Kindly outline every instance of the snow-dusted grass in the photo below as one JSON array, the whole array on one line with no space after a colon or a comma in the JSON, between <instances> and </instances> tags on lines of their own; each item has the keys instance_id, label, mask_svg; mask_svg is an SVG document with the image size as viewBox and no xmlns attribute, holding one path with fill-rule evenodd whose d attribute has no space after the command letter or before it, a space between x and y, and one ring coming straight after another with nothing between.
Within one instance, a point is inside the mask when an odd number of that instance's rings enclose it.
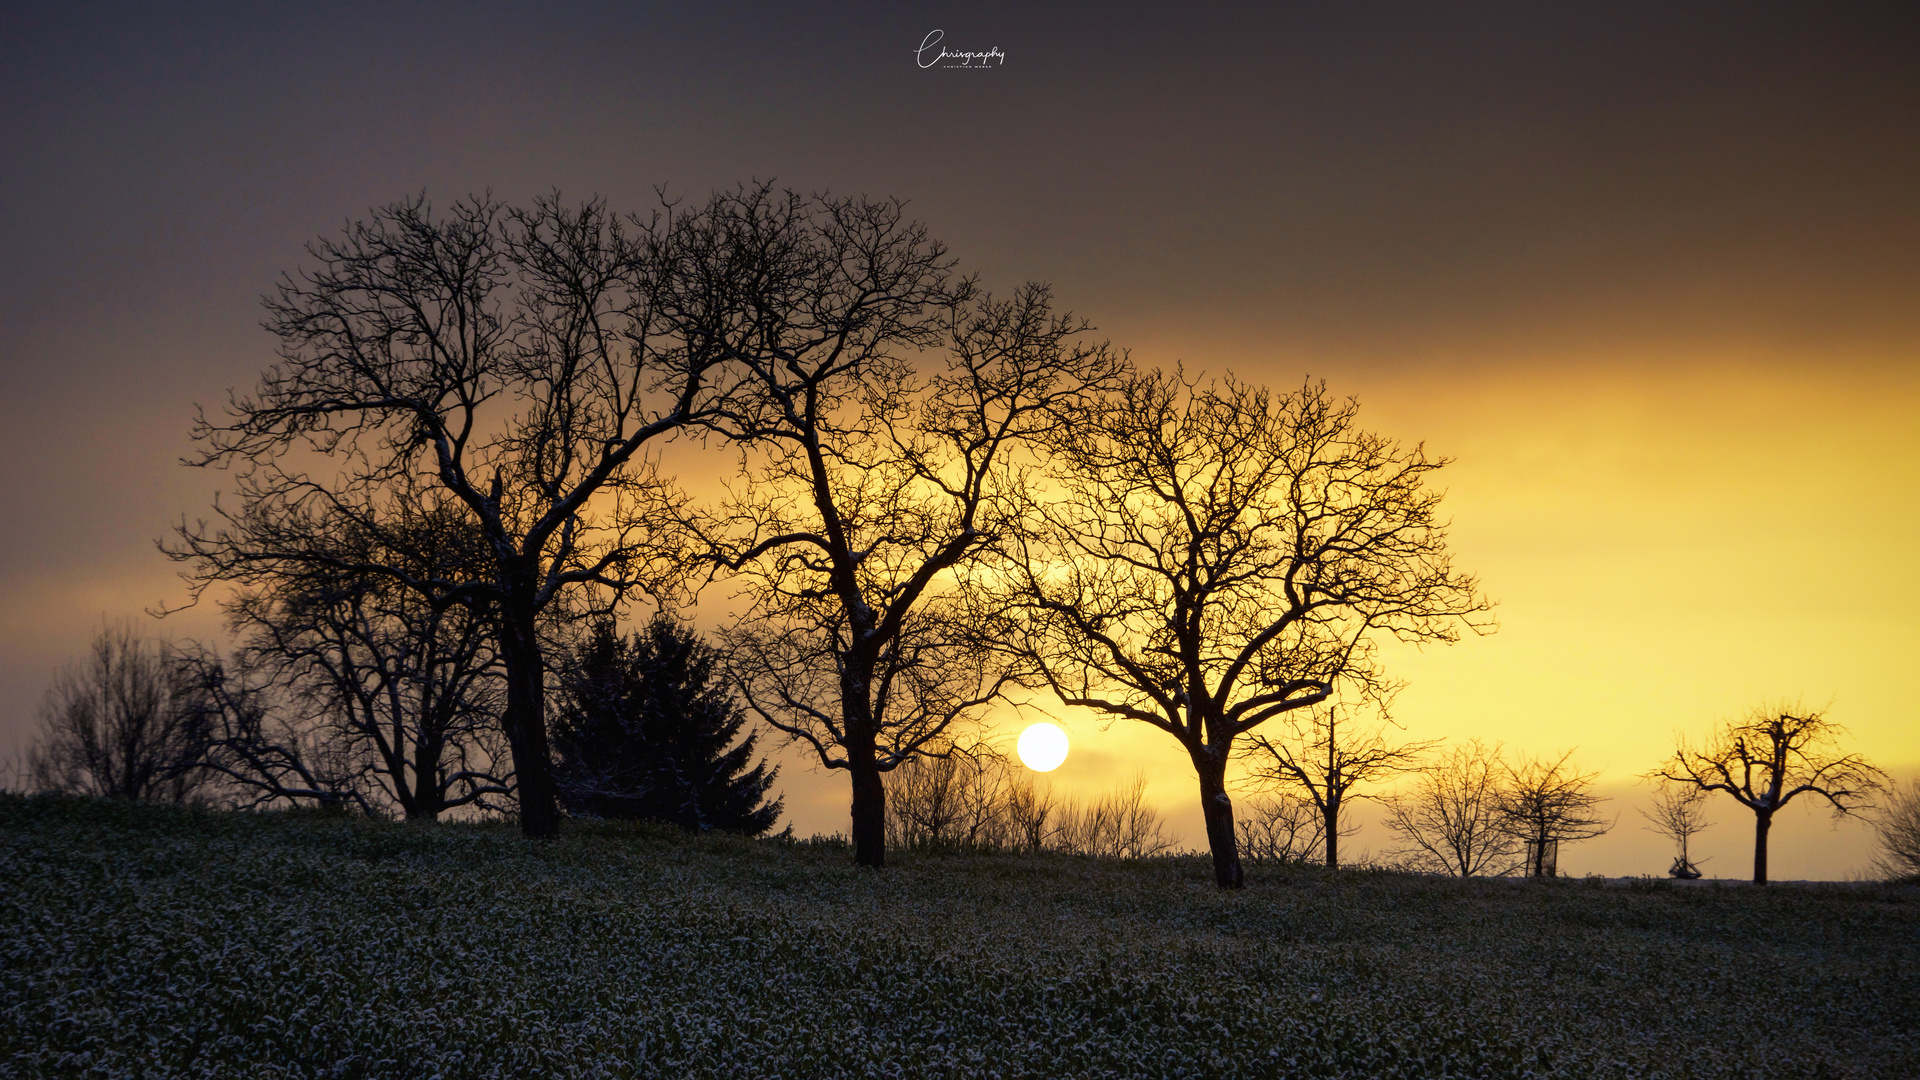
<instances>
[{"instance_id":1,"label":"snow-dusted grass","mask_svg":"<svg viewBox=\"0 0 1920 1080\"><path fill-rule=\"evenodd\" d=\"M0 1076L657 1077L1473 1076L1920 1076L1920 892L1911 887L1592 887L1584 883L1454 882L1393 875L1255 869L1245 893L1222 894L1197 858L1123 863L1058 856L912 857L881 873L856 871L843 849L609 828L578 829L554 844L527 844L501 825L417 827L286 814L224 815L5 796L0 813Z\"/></svg>"}]
</instances>

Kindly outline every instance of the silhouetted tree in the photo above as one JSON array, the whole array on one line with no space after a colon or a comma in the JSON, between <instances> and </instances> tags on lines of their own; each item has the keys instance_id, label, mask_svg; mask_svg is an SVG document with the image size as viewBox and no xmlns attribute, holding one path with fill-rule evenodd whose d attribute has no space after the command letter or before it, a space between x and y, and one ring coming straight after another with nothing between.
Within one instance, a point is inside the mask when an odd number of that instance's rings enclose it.
<instances>
[{"instance_id":1,"label":"silhouetted tree","mask_svg":"<svg viewBox=\"0 0 1920 1080\"><path fill-rule=\"evenodd\" d=\"M1875 822L1877 847L1875 869L1888 879L1909 879L1920 877L1920 781L1912 781L1903 786L1895 784L1889 791L1887 800Z\"/></svg>"},{"instance_id":2,"label":"silhouetted tree","mask_svg":"<svg viewBox=\"0 0 1920 1080\"><path fill-rule=\"evenodd\" d=\"M485 198L458 202L441 218L419 197L383 207L339 236L308 247L315 266L285 279L265 304L281 357L252 396L230 396L224 421L200 416L193 437L205 447L190 464L231 468L238 507L215 506L217 524L181 524L171 556L189 562L193 596L217 581L251 587L321 572L384 575L438 607L457 602L487 615L506 684L502 727L512 750L522 828L528 836L551 836L558 822L547 740L541 619L568 602L606 609L630 589L660 589L683 562L662 531L673 496L645 453L658 439L706 417L727 391L712 380L723 353L713 339L676 334L661 305L711 304L730 290L725 280L669 281L680 240L710 212L667 210L625 228L598 200L569 208L556 195L515 210ZM455 577L425 576L404 563L346 561L310 541L320 521L348 521L372 533L388 528L395 505L435 489L478 542L485 561ZM404 537L392 535L379 548L404 549Z\"/></svg>"},{"instance_id":3,"label":"silhouetted tree","mask_svg":"<svg viewBox=\"0 0 1920 1080\"><path fill-rule=\"evenodd\" d=\"M1009 844L1026 851L1039 851L1046 847L1060 828L1062 808L1050 787L1042 788L1034 783L1030 776L1016 775L1009 783L1006 794L1006 817L1008 824Z\"/></svg>"},{"instance_id":4,"label":"silhouetted tree","mask_svg":"<svg viewBox=\"0 0 1920 1080\"><path fill-rule=\"evenodd\" d=\"M1659 785L1651 810L1644 809L1639 812L1649 822L1648 829L1670 838L1676 843L1676 857L1669 871L1671 877L1693 879L1701 876L1697 865L1690 859L1689 840L1712 824L1706 820L1704 810L1707 792L1696 786L1663 782Z\"/></svg>"},{"instance_id":5,"label":"silhouetted tree","mask_svg":"<svg viewBox=\"0 0 1920 1080\"><path fill-rule=\"evenodd\" d=\"M1504 779L1494 795L1501 828L1518 842L1524 854L1526 875L1539 878L1556 876L1557 856L1560 844L1599 837L1611 829L1613 823L1595 814L1595 809L1604 799L1588 790L1598 773L1578 773L1569 767L1570 749L1556 759L1529 759L1517 766L1508 765Z\"/></svg>"},{"instance_id":6,"label":"silhouetted tree","mask_svg":"<svg viewBox=\"0 0 1920 1080\"><path fill-rule=\"evenodd\" d=\"M445 811L471 805L500 810L513 791L497 733L504 686L493 649L493 628L483 608L431 599L386 575L336 569L317 562L300 575L273 579L224 601L229 628L243 639L234 665L205 654L196 661L211 714L208 764L246 794L250 805L278 801L354 802L372 816L397 811L409 820L433 820ZM425 504L393 508L404 520L368 530L352 518L322 519L310 543L331 552L337 565L378 564L399 567L418 580L456 580L485 561L476 536L464 530L459 510L430 496ZM394 536L406 541L401 549L382 546Z\"/></svg>"},{"instance_id":7,"label":"silhouetted tree","mask_svg":"<svg viewBox=\"0 0 1920 1080\"><path fill-rule=\"evenodd\" d=\"M1283 789L1245 804L1235 819L1239 830L1239 851L1244 860L1255 863L1301 863L1324 857L1326 816L1314 802Z\"/></svg>"},{"instance_id":8,"label":"silhouetted tree","mask_svg":"<svg viewBox=\"0 0 1920 1080\"><path fill-rule=\"evenodd\" d=\"M1046 289L1031 285L1004 302L975 296L970 282L953 278L946 251L893 202L774 195L764 190L740 193L708 220L714 231L693 282L754 253L728 316L711 324L727 355L748 374L727 415L709 425L744 449L742 490L718 519L701 525L717 564L735 572L753 605L725 635L726 651L751 711L812 751L824 766L850 773L852 841L859 864L885 864L885 774L941 740L1000 694L1009 681L963 581L1017 527L1027 487L1011 456L1019 444L1056 425L1062 408L1116 368L1107 347L1075 344L1086 324L1053 313Z\"/></svg>"},{"instance_id":9,"label":"silhouetted tree","mask_svg":"<svg viewBox=\"0 0 1920 1080\"><path fill-rule=\"evenodd\" d=\"M194 708L192 678L164 643L140 638L131 623L104 626L94 637L88 658L58 668L40 709L38 738L27 757L27 781L38 790L134 800L177 803L190 802L203 790L207 776L195 766L203 751L204 737Z\"/></svg>"},{"instance_id":10,"label":"silhouetted tree","mask_svg":"<svg viewBox=\"0 0 1920 1080\"><path fill-rule=\"evenodd\" d=\"M1388 828L1400 835L1405 845L1392 853L1414 868L1464 877L1508 874L1524 865L1518 855L1521 845L1503 825L1500 788L1507 772L1497 744L1491 748L1476 740L1454 748L1445 758L1423 769L1413 791L1388 801Z\"/></svg>"},{"instance_id":11,"label":"silhouetted tree","mask_svg":"<svg viewBox=\"0 0 1920 1080\"><path fill-rule=\"evenodd\" d=\"M1107 858L1139 859L1162 855L1174 849L1173 839L1166 834L1164 818L1144 798L1148 782L1144 773L1138 773L1129 780L1118 782L1108 793L1083 804L1077 799L1069 799L1060 806L1058 827L1054 833L1052 846L1061 852Z\"/></svg>"},{"instance_id":12,"label":"silhouetted tree","mask_svg":"<svg viewBox=\"0 0 1920 1080\"><path fill-rule=\"evenodd\" d=\"M1754 883L1764 884L1768 881L1767 844L1774 815L1791 800L1805 793L1825 798L1838 817L1869 807L1869 797L1882 787L1886 775L1857 755L1838 753L1838 738L1845 730L1819 713L1757 708L1742 719L1721 724L1698 749L1682 738L1673 758L1649 777L1727 794L1755 814Z\"/></svg>"},{"instance_id":13,"label":"silhouetted tree","mask_svg":"<svg viewBox=\"0 0 1920 1080\"><path fill-rule=\"evenodd\" d=\"M1487 607L1472 579L1449 566L1437 492L1424 488L1426 476L1446 463L1357 428L1355 402L1333 400L1320 384L1279 396L1229 379L1201 388L1179 375L1140 374L1051 433L1054 492L1035 509L1044 526L1013 566L1026 616L1007 630L1010 644L1063 702L1154 726L1176 739L1195 768L1217 884L1236 888L1243 882L1225 773L1236 739L1272 717L1327 701L1337 680L1368 688L1381 678L1373 652L1376 633L1411 641L1451 641Z\"/></svg>"},{"instance_id":14,"label":"silhouetted tree","mask_svg":"<svg viewBox=\"0 0 1920 1080\"><path fill-rule=\"evenodd\" d=\"M564 682L563 705L555 724L556 773L563 801L571 812L605 818L658 820L690 828L761 835L773 826L783 803L766 800L778 771L752 759L757 736L750 732L735 745L747 717L728 691L716 682L719 656L693 632L660 615L628 639L619 638L610 620L597 621L576 653Z\"/></svg>"},{"instance_id":15,"label":"silhouetted tree","mask_svg":"<svg viewBox=\"0 0 1920 1080\"><path fill-rule=\"evenodd\" d=\"M887 799L888 847L993 851L1016 842L1015 789L1006 761L995 754L951 748L936 755L919 756L887 774Z\"/></svg>"},{"instance_id":16,"label":"silhouetted tree","mask_svg":"<svg viewBox=\"0 0 1920 1080\"><path fill-rule=\"evenodd\" d=\"M1356 790L1418 768L1419 759L1437 744L1433 742L1390 743L1385 736L1384 725L1354 731L1341 723L1343 704L1336 703L1309 710L1290 732L1276 741L1256 732L1253 739L1266 758L1255 766L1256 774L1284 787L1302 791L1323 820L1319 834L1324 838L1323 857L1329 869L1339 866L1338 839L1344 834L1339 816L1346 803L1373 796Z\"/></svg>"}]
</instances>

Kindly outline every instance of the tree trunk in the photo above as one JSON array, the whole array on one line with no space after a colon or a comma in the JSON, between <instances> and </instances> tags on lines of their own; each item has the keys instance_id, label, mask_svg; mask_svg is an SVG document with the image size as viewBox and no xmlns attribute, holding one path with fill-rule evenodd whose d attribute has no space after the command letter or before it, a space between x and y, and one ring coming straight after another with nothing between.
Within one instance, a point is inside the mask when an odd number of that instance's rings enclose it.
<instances>
[{"instance_id":1,"label":"tree trunk","mask_svg":"<svg viewBox=\"0 0 1920 1080\"><path fill-rule=\"evenodd\" d=\"M1756 814L1756 825L1754 859L1754 884L1766 885L1768 881L1767 849L1768 837L1771 824L1771 813Z\"/></svg>"},{"instance_id":2,"label":"tree trunk","mask_svg":"<svg viewBox=\"0 0 1920 1080\"><path fill-rule=\"evenodd\" d=\"M852 775L852 836L857 864L878 869L885 866L885 790L877 764L874 740L870 733L863 738L856 737L848 748L849 769Z\"/></svg>"},{"instance_id":3,"label":"tree trunk","mask_svg":"<svg viewBox=\"0 0 1920 1080\"><path fill-rule=\"evenodd\" d=\"M422 733L415 745L415 753L412 765L412 789L403 803L407 820L435 821L444 808L445 790L439 783L439 761L441 750L438 739L426 734L427 714L423 707L421 718ZM402 775L396 777L396 790L405 791L407 786L403 766Z\"/></svg>"},{"instance_id":4,"label":"tree trunk","mask_svg":"<svg viewBox=\"0 0 1920 1080\"><path fill-rule=\"evenodd\" d=\"M531 597L522 602L509 602L500 613L499 643L507 682L507 698L502 724L512 752L522 832L526 838L547 839L557 835L559 824L557 796L544 717L544 665L537 636Z\"/></svg>"},{"instance_id":5,"label":"tree trunk","mask_svg":"<svg viewBox=\"0 0 1920 1080\"><path fill-rule=\"evenodd\" d=\"M1328 797L1323 816L1325 856L1326 866L1330 869L1338 869L1338 844L1339 832L1338 828L1339 802L1337 798Z\"/></svg>"},{"instance_id":6,"label":"tree trunk","mask_svg":"<svg viewBox=\"0 0 1920 1080\"><path fill-rule=\"evenodd\" d=\"M1199 777L1203 813L1213 862L1217 885L1222 888L1240 888L1244 886L1244 875L1239 857L1231 802L1224 787L1225 761L1208 754L1194 754L1193 758Z\"/></svg>"}]
</instances>

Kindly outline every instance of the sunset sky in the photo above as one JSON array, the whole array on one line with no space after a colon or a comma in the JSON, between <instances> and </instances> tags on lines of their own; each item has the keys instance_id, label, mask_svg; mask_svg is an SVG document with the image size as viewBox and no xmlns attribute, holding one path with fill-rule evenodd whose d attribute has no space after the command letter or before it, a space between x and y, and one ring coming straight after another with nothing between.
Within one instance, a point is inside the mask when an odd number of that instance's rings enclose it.
<instances>
[{"instance_id":1,"label":"sunset sky","mask_svg":"<svg viewBox=\"0 0 1920 1080\"><path fill-rule=\"evenodd\" d=\"M142 6L14 5L0 27L0 387L0 751L22 746L52 668L81 651L99 624L186 598L155 543L181 515L203 514L221 477L181 467L193 405L251 385L273 354L257 301L311 240L402 196L600 194L622 211L763 177L800 190L899 197L992 289L1038 279L1136 359L1289 387L1310 375L1359 400L1365 425L1444 456L1454 555L1498 603L1496 635L1390 657L1410 685L1396 712L1409 738L1483 738L1532 755L1575 748L1622 816L1615 834L1562 856L1572 872L1660 873L1665 849L1638 827L1635 779L1671 751L1674 737L1771 701L1823 708L1852 731L1851 746L1899 777L1920 776L1920 568L1920 30L1900 6L1596 5L1581 14L1541 6L1293 5L1196 13L1160 5L791 5L621 5L328 6L264 16L247 5L159 15ZM1152 797L1191 843L1201 838L1192 771L1168 736L1059 714L1075 745L1055 784L1089 794L1145 769ZM1841 877L1866 869L1866 832L1814 813L1775 829L1774 877ZM798 832L844 830L847 782L791 759L782 775ZM1721 877L1746 874L1751 820L1724 801L1704 847ZM915 50L937 28L947 49L1003 53L980 71L918 65ZM216 636L218 613L192 610L152 627L178 638ZM1350 849L1384 850L1389 837L1369 823Z\"/></svg>"}]
</instances>

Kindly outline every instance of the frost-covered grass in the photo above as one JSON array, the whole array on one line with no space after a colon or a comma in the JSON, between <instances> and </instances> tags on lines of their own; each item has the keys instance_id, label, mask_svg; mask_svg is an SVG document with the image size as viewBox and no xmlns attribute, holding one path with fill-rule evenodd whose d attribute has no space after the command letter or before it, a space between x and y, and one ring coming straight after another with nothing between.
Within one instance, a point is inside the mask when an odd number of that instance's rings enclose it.
<instances>
[{"instance_id":1,"label":"frost-covered grass","mask_svg":"<svg viewBox=\"0 0 1920 1080\"><path fill-rule=\"evenodd\" d=\"M221 815L9 795L0 807L0 1076L661 1077L1469 1076L1920 1077L1920 891L1910 887L1593 887L1584 883L1454 882L1384 874L1255 869L1245 893L1221 894L1197 858L1118 863L1067 856L909 857L882 873L856 871L843 849L601 827L530 845L502 826L409 826L300 815Z\"/></svg>"}]
</instances>

